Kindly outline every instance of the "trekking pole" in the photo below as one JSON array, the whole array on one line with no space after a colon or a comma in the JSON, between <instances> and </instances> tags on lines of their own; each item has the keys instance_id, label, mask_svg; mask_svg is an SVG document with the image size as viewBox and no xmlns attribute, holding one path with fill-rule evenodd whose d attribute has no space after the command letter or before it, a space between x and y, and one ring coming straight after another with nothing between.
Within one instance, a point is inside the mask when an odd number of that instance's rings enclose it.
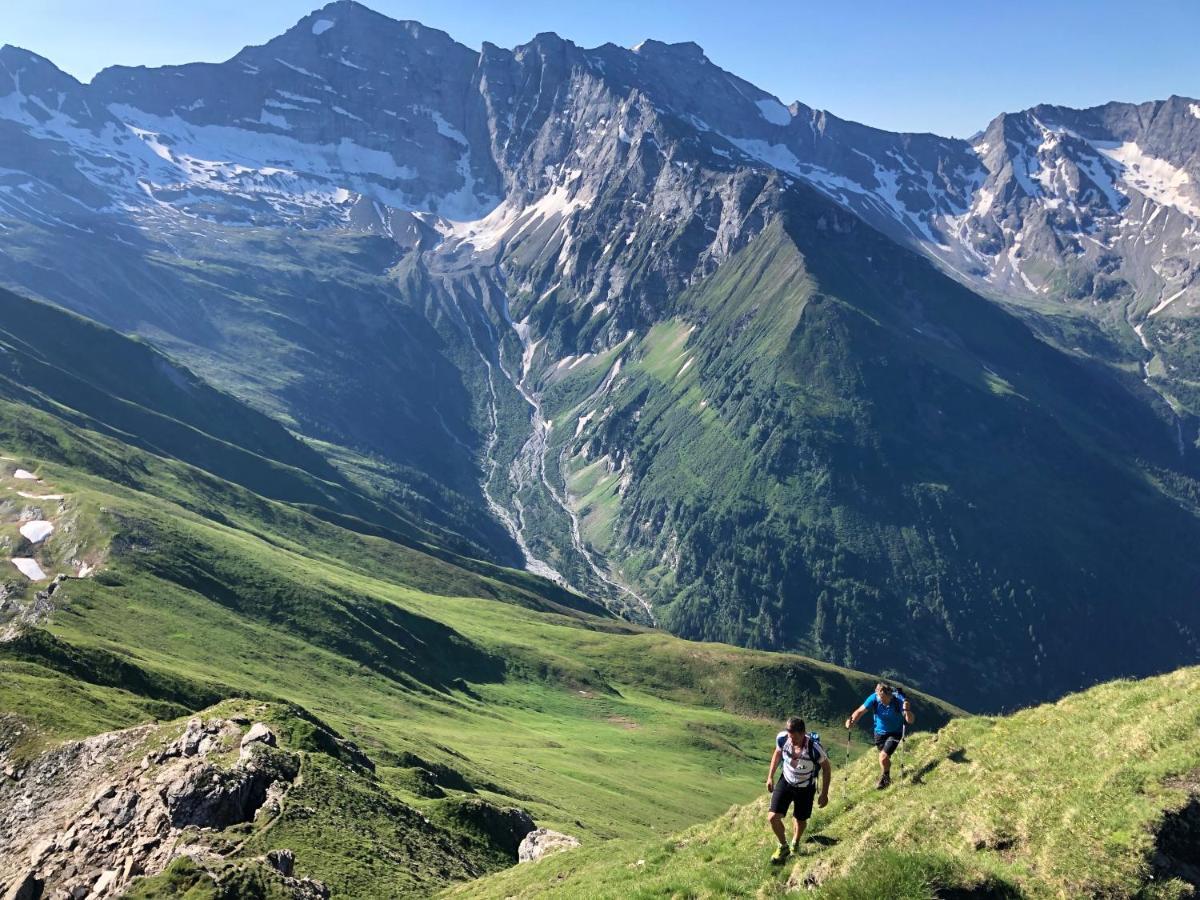
<instances>
[{"instance_id":1,"label":"trekking pole","mask_svg":"<svg viewBox=\"0 0 1200 900\"><path fill-rule=\"evenodd\" d=\"M907 723L902 723L902 734L900 743L896 754L900 764L900 772L902 780L906 775L906 769L902 752L903 745L906 738L906 733Z\"/></svg>"},{"instance_id":2,"label":"trekking pole","mask_svg":"<svg viewBox=\"0 0 1200 900\"><path fill-rule=\"evenodd\" d=\"M850 761L851 749L851 728L846 728L846 747L845 764L843 770L843 780L844 784L848 782L848 769Z\"/></svg>"}]
</instances>

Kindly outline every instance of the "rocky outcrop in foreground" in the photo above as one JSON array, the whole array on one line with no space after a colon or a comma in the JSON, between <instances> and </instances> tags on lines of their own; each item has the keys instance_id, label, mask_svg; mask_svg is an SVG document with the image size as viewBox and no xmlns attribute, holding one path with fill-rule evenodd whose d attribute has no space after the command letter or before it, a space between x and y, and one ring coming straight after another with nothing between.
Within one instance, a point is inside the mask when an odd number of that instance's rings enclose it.
<instances>
[{"instance_id":1,"label":"rocky outcrop in foreground","mask_svg":"<svg viewBox=\"0 0 1200 900\"><path fill-rule=\"evenodd\" d=\"M285 793L300 780L300 756L279 748L269 726L238 715L230 718L191 718L182 730L148 725L66 743L23 765L7 763L0 785L0 893L7 900L95 900L122 895L138 876L157 874L181 856L203 869L224 862L196 840L202 830L217 830L279 813ZM323 898L329 894L320 882L292 877L294 855L278 849L262 859L238 864L259 866L296 898Z\"/></svg>"}]
</instances>

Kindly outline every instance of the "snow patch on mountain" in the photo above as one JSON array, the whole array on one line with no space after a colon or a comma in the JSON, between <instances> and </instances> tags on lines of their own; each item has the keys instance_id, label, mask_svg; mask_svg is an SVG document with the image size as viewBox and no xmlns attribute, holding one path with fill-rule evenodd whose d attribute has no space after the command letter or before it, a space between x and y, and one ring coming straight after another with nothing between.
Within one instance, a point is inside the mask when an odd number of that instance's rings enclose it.
<instances>
[{"instance_id":1,"label":"snow patch on mountain","mask_svg":"<svg viewBox=\"0 0 1200 900\"><path fill-rule=\"evenodd\" d=\"M291 130L291 125L283 115L269 112L265 108L260 112L259 123L283 130Z\"/></svg>"},{"instance_id":2,"label":"snow patch on mountain","mask_svg":"<svg viewBox=\"0 0 1200 900\"><path fill-rule=\"evenodd\" d=\"M324 33L335 26L335 22L331 20L322 18L315 21L312 26L312 35L320 35Z\"/></svg>"},{"instance_id":3,"label":"snow patch on mountain","mask_svg":"<svg viewBox=\"0 0 1200 900\"><path fill-rule=\"evenodd\" d=\"M469 142L465 136L445 119L439 111L426 107L413 107L413 111L423 113L432 118L439 134L451 139L465 147L469 146Z\"/></svg>"},{"instance_id":4,"label":"snow patch on mountain","mask_svg":"<svg viewBox=\"0 0 1200 900\"><path fill-rule=\"evenodd\" d=\"M10 559L12 563L29 581L42 581L48 577L37 561L31 558L23 558L19 557Z\"/></svg>"},{"instance_id":5,"label":"snow patch on mountain","mask_svg":"<svg viewBox=\"0 0 1200 900\"><path fill-rule=\"evenodd\" d=\"M31 543L36 544L41 542L50 536L54 532L54 527L53 523L43 520L31 520L22 524L19 529L20 533Z\"/></svg>"},{"instance_id":6,"label":"snow patch on mountain","mask_svg":"<svg viewBox=\"0 0 1200 900\"><path fill-rule=\"evenodd\" d=\"M512 199L505 201L480 219L456 221L452 218L445 232L450 236L470 245L480 252L492 249L502 241L516 239L528 230L556 219L560 229L574 211L591 205L591 197L559 184L532 202L524 206Z\"/></svg>"},{"instance_id":7,"label":"snow patch on mountain","mask_svg":"<svg viewBox=\"0 0 1200 900\"><path fill-rule=\"evenodd\" d=\"M1148 316L1154 316L1158 314L1168 307L1173 302L1186 292L1186 288L1180 290L1164 299L1148 312Z\"/></svg>"},{"instance_id":8,"label":"snow patch on mountain","mask_svg":"<svg viewBox=\"0 0 1200 900\"><path fill-rule=\"evenodd\" d=\"M791 121L791 114L785 106L774 98L757 100L756 104L763 118L768 122L774 125L783 126L789 125Z\"/></svg>"},{"instance_id":9,"label":"snow patch on mountain","mask_svg":"<svg viewBox=\"0 0 1200 900\"><path fill-rule=\"evenodd\" d=\"M1122 167L1122 176L1125 183L1160 205L1171 207L1193 218L1200 218L1200 200L1194 187L1189 190L1191 180L1188 173L1163 160L1145 153L1136 143L1130 142L1119 144L1104 142L1093 142L1099 151Z\"/></svg>"}]
</instances>

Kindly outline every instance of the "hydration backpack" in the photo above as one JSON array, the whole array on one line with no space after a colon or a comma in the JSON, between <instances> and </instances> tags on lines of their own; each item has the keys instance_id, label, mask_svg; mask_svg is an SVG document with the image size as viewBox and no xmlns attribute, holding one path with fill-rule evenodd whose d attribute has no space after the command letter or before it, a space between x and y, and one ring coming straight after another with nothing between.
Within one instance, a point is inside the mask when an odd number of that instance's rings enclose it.
<instances>
[{"instance_id":1,"label":"hydration backpack","mask_svg":"<svg viewBox=\"0 0 1200 900\"><path fill-rule=\"evenodd\" d=\"M818 733L808 733L806 746L801 752L801 758L807 758L812 764L812 768L805 780L793 786L805 788L815 783L821 762L828 756L820 744ZM777 737L777 747L782 755L782 765L786 768L790 761L785 751L789 738L786 732L781 732ZM782 771L780 776L786 780L786 774Z\"/></svg>"}]
</instances>

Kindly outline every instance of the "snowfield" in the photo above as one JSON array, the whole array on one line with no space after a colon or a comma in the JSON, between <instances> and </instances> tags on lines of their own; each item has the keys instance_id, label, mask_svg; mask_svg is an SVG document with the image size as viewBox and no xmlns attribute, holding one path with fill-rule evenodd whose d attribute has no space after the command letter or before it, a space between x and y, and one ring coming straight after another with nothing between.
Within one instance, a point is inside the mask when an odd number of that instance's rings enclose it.
<instances>
[{"instance_id":1,"label":"snowfield","mask_svg":"<svg viewBox=\"0 0 1200 900\"><path fill-rule=\"evenodd\" d=\"M12 558L11 561L22 574L31 581L39 581L44 580L48 577L36 560L29 558Z\"/></svg>"},{"instance_id":2,"label":"snowfield","mask_svg":"<svg viewBox=\"0 0 1200 900\"><path fill-rule=\"evenodd\" d=\"M784 126L789 125L792 119L791 114L785 106L777 100L772 98L757 101L756 105L764 119L773 125Z\"/></svg>"},{"instance_id":3,"label":"snowfield","mask_svg":"<svg viewBox=\"0 0 1200 900\"><path fill-rule=\"evenodd\" d=\"M34 520L25 523L20 526L20 533L33 544L41 543L53 533L55 526L51 522L43 520Z\"/></svg>"}]
</instances>

